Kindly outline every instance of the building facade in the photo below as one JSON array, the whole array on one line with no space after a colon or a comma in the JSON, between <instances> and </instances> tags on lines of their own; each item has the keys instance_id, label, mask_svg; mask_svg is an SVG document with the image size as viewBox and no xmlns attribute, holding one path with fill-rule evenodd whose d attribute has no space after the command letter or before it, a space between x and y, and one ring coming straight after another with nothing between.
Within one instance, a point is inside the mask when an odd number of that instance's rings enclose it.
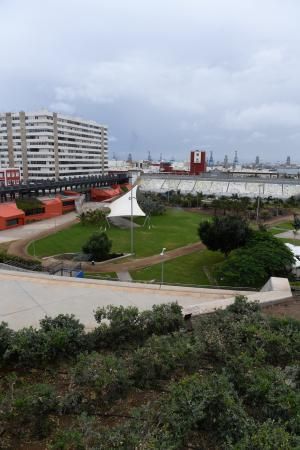
<instances>
[{"instance_id":1,"label":"building facade","mask_svg":"<svg viewBox=\"0 0 300 450\"><path fill-rule=\"evenodd\" d=\"M90 175L104 175L108 168L108 144L107 127L98 123L49 111L27 112L22 111L18 113L6 113L0 114L0 168L20 168L21 174L24 181L31 180L54 179L85 176Z\"/></svg>"},{"instance_id":2,"label":"building facade","mask_svg":"<svg viewBox=\"0 0 300 450\"><path fill-rule=\"evenodd\" d=\"M19 168L1 168L0 166L0 186L10 186L19 185L21 180L20 179L21 177Z\"/></svg>"},{"instance_id":3,"label":"building facade","mask_svg":"<svg viewBox=\"0 0 300 450\"><path fill-rule=\"evenodd\" d=\"M194 175L198 175L206 171L206 152L204 151L191 151L190 158L190 174Z\"/></svg>"}]
</instances>

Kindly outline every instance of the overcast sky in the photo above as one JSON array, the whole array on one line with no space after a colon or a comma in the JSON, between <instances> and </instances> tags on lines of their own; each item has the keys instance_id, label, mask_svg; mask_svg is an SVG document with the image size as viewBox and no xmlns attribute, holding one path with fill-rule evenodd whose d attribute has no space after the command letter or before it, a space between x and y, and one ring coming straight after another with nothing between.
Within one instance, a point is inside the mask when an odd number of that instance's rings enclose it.
<instances>
[{"instance_id":1,"label":"overcast sky","mask_svg":"<svg viewBox=\"0 0 300 450\"><path fill-rule=\"evenodd\" d=\"M190 149L196 148L214 151L214 158L223 160L225 153L232 159L236 149L241 160L254 160L257 154L264 161L285 160L288 155L300 163L300 0L59 0L0 0L0 111L34 110L44 108L95 120L109 125L110 143L110 158L114 152L120 158L126 158L130 151L134 157L146 157L149 150L154 157L185 159Z\"/></svg>"}]
</instances>

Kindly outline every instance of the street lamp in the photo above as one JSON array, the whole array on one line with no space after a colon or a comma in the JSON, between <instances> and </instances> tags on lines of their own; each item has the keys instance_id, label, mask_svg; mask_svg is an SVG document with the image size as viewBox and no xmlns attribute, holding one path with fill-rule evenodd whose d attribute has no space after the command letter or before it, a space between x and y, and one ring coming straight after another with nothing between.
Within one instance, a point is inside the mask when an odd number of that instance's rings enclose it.
<instances>
[{"instance_id":1,"label":"street lamp","mask_svg":"<svg viewBox=\"0 0 300 450\"><path fill-rule=\"evenodd\" d=\"M161 258L162 256L161 271L161 284L163 284L164 280L164 253L166 250L166 248L163 248L160 254Z\"/></svg>"},{"instance_id":2,"label":"street lamp","mask_svg":"<svg viewBox=\"0 0 300 450\"><path fill-rule=\"evenodd\" d=\"M136 197L133 197L132 193L130 197L129 197L131 204L131 224L130 228L131 234L131 253L133 256L134 252L134 234L133 211L133 199L136 199Z\"/></svg>"}]
</instances>

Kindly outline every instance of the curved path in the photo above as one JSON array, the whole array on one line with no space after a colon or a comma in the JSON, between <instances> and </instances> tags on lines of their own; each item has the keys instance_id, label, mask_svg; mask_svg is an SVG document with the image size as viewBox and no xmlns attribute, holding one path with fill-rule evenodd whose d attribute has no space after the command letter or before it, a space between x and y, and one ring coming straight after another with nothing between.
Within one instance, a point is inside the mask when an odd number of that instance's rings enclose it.
<instances>
[{"instance_id":1,"label":"curved path","mask_svg":"<svg viewBox=\"0 0 300 450\"><path fill-rule=\"evenodd\" d=\"M75 212L62 216L58 216L57 218L31 224L13 230L9 230L2 234L2 242L8 242L7 253L24 258L34 260L35 258L27 253L28 245L34 240L40 239L63 229L67 228L74 223L78 222ZM90 263L83 263L82 267L85 271L92 272L126 272L143 268L149 266L161 263L162 259L166 261L205 249L205 247L201 242L197 242L165 252L163 257L159 254L137 259L132 259L121 262L120 261L96 264L94 266ZM59 261L54 258L48 257L42 260L43 267L48 267ZM68 265L72 264L69 260ZM78 264L78 262L73 264Z\"/></svg>"},{"instance_id":2,"label":"curved path","mask_svg":"<svg viewBox=\"0 0 300 450\"><path fill-rule=\"evenodd\" d=\"M11 241L8 247L8 253L28 259L36 259L27 254L27 248L31 241L47 236L68 227L77 222L76 213L72 212L64 216L59 216L55 219L51 219L36 223L31 224L24 227L8 231L3 242ZM96 264L94 266L89 263L83 263L82 267L85 271L98 273L117 272L127 272L140 269L174 259L181 256L187 255L206 248L200 241L189 245L165 252L163 257L158 254L143 258L126 260L125 262L112 262ZM293 215L284 217L280 216L265 222L269 225L293 219ZM43 265L46 267L58 262L55 258L48 257L43 260ZM70 261L67 262L70 266Z\"/></svg>"},{"instance_id":3,"label":"curved path","mask_svg":"<svg viewBox=\"0 0 300 450\"><path fill-rule=\"evenodd\" d=\"M93 265L90 263L82 263L82 270L89 272L101 273L114 272L125 272L137 270L146 267L150 266L174 259L181 256L187 255L206 248L205 245L200 242L196 242L198 243L194 243L165 252L163 257L159 254L137 259L131 259L124 262L118 262L96 263ZM48 257L43 260L44 267L50 266L59 261L54 258ZM77 262L73 264L79 264ZM67 262L70 264L70 261Z\"/></svg>"},{"instance_id":4,"label":"curved path","mask_svg":"<svg viewBox=\"0 0 300 450\"><path fill-rule=\"evenodd\" d=\"M90 264L86 264L85 270L92 272L114 272L117 270L118 272L131 271L137 270L146 267L161 263L163 261L168 261L175 258L193 253L200 250L204 250L206 248L205 245L200 242L196 242L198 243L191 244L168 251L164 253L164 257L158 254L147 257L132 260L121 263L111 263L103 264L100 266L91 266Z\"/></svg>"}]
</instances>

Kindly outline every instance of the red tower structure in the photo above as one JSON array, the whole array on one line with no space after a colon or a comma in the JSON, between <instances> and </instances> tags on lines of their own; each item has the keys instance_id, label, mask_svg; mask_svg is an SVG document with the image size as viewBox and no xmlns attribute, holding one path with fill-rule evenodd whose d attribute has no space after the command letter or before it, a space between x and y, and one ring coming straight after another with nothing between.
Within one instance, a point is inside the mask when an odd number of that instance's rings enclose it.
<instances>
[{"instance_id":1,"label":"red tower structure","mask_svg":"<svg viewBox=\"0 0 300 450\"><path fill-rule=\"evenodd\" d=\"M198 175L201 173L206 172L206 152L204 151L191 151L190 162L190 174L193 175Z\"/></svg>"}]
</instances>

